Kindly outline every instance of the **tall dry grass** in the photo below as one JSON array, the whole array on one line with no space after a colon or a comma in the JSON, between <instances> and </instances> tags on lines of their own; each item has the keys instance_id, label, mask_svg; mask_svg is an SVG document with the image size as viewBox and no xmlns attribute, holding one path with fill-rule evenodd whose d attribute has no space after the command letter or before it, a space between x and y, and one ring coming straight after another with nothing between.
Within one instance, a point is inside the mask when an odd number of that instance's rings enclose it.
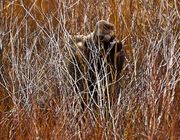
<instances>
[{"instance_id":1,"label":"tall dry grass","mask_svg":"<svg viewBox=\"0 0 180 140\"><path fill-rule=\"evenodd\" d=\"M170 140L176 140L180 139L180 48L180 31L179 27L180 21L180 16L179 1L175 0L149 0L131 0L127 1L123 0L51 0L31 0L27 1L21 0L0 0L0 46L2 46L0 57L1 74L0 79L0 139L15 139L19 140L24 139L64 139L62 140L71 139L127 139ZM101 19L108 20L115 24L117 37L123 42L126 52L126 60L120 82L120 91L116 101L110 104L110 100L103 102L99 101L98 105L99 109L94 111L91 107L82 112L81 109L81 94L72 92L73 88L67 84L64 78L67 74L65 69L62 50L69 38L69 34L89 34L93 29L96 22ZM99 82L98 90L103 99L104 92L102 87L103 83ZM109 97L113 96L109 93Z\"/></svg>"}]
</instances>

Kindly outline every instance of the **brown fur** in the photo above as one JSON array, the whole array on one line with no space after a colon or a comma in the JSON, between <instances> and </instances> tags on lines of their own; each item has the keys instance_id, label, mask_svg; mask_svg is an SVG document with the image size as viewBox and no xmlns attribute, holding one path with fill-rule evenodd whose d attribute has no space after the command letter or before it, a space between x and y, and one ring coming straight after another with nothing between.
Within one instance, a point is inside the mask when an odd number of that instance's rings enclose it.
<instances>
[{"instance_id":1,"label":"brown fur","mask_svg":"<svg viewBox=\"0 0 180 140\"><path fill-rule=\"evenodd\" d=\"M124 55L122 49L122 44L119 40L115 39L115 36L114 25L106 21L102 20L96 23L95 29L93 32L86 36L82 35L73 37L70 42L68 46L66 47L68 54L67 61L66 59L67 64L67 68L69 73L70 78L67 79L73 79L73 83L74 87L76 84L76 92L83 94L86 93L94 91L95 86L96 88L97 76L95 75L99 74L102 78L105 75L109 74L109 83L116 81L120 78L120 73L122 69L124 59ZM107 67L107 73L102 73L101 75L101 67L104 61ZM95 100L97 100L97 92L93 92L95 93Z\"/></svg>"}]
</instances>

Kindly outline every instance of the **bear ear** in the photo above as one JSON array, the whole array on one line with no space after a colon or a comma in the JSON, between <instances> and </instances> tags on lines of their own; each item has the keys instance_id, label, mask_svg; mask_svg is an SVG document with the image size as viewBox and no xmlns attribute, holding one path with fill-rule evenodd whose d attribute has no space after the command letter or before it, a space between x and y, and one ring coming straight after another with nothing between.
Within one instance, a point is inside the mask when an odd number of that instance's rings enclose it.
<instances>
[{"instance_id":1,"label":"bear ear","mask_svg":"<svg viewBox=\"0 0 180 140\"><path fill-rule=\"evenodd\" d=\"M101 20L97 22L96 25L95 29L97 30L98 28L102 29L103 28L111 30L114 30L114 25L113 24L109 22L104 20Z\"/></svg>"}]
</instances>

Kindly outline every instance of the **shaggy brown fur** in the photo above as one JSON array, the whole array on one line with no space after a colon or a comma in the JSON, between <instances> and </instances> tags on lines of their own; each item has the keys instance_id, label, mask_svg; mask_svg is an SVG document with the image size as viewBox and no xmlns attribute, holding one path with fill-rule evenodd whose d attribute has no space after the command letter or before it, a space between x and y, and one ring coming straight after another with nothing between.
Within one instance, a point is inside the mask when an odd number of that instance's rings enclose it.
<instances>
[{"instance_id":1,"label":"shaggy brown fur","mask_svg":"<svg viewBox=\"0 0 180 140\"><path fill-rule=\"evenodd\" d=\"M115 37L114 25L106 21L102 20L96 23L95 29L92 33L86 36L82 35L73 37L70 42L66 48L68 53L68 56L66 61L67 63L67 67L70 77L68 80L72 79L73 86L76 86L76 92L80 93L81 95L87 93L93 93L94 98L93 99L97 101L98 98L97 85L98 76L101 80L103 77L108 75L108 82L109 84L116 81L120 78L120 74L122 69L124 59L124 55L122 49L122 43L118 40Z\"/></svg>"}]
</instances>

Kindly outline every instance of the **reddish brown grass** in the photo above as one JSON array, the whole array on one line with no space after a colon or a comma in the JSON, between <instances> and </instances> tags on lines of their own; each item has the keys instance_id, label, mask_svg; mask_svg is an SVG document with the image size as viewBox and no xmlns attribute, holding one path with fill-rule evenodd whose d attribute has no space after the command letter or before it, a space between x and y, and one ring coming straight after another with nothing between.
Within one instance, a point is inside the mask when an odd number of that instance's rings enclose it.
<instances>
[{"instance_id":1,"label":"reddish brown grass","mask_svg":"<svg viewBox=\"0 0 180 140\"><path fill-rule=\"evenodd\" d=\"M180 139L180 63L180 37L179 22L180 16L179 1L175 0L170 0L166 1L162 0L140 0L131 0L127 1L123 0L60 0L29 0L25 1L21 0L0 0L0 44L3 48L0 54L0 64L1 68L0 79L0 139L4 140L9 139L13 139L22 140L27 139L60 140L79 139L92 140L117 139L138 140L142 139L155 140L176 140ZM68 38L68 34L87 34L93 30L96 22L101 19L108 20L115 24L117 37L122 40L126 51L126 59L120 83L121 88L117 102L112 103L110 107L106 104L102 105L100 109L95 111L91 110L80 111L80 102L79 93L73 94L63 79L65 73L62 64L63 61L61 49Z\"/></svg>"}]
</instances>

